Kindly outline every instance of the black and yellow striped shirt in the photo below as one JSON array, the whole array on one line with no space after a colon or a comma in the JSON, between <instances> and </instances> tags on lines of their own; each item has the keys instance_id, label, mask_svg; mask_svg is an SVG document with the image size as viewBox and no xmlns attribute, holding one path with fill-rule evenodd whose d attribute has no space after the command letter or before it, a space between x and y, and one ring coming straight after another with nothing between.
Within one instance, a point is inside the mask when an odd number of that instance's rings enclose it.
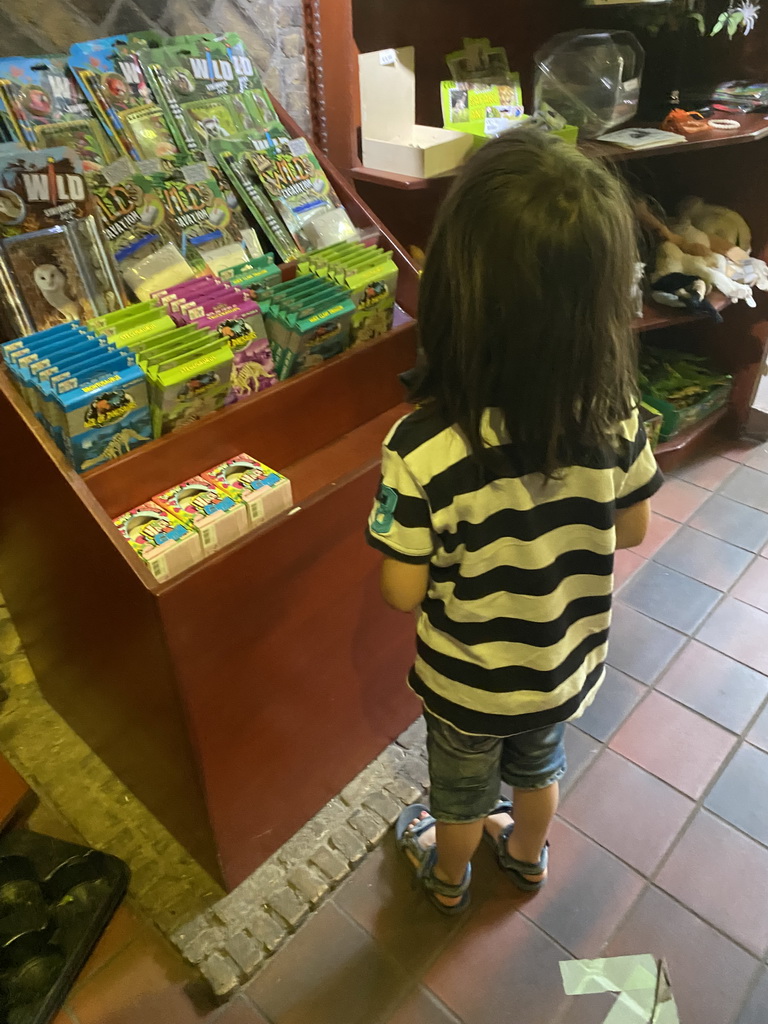
<instances>
[{"instance_id":1,"label":"black and yellow striped shirt","mask_svg":"<svg viewBox=\"0 0 768 1024\"><path fill-rule=\"evenodd\" d=\"M651 497L663 482L637 412L617 428L616 448L587 452L558 479L547 481L533 468L524 448L510 443L500 414L491 409L484 418L483 435L488 443L503 448L505 471L490 475L479 467L461 433L418 411L397 422L383 444L381 485L368 523L368 542L393 559L430 564L428 591L418 618L416 659L408 683L432 713L465 733L501 736L537 729L578 716L590 703L603 679L611 614L616 511Z\"/></svg>"}]
</instances>

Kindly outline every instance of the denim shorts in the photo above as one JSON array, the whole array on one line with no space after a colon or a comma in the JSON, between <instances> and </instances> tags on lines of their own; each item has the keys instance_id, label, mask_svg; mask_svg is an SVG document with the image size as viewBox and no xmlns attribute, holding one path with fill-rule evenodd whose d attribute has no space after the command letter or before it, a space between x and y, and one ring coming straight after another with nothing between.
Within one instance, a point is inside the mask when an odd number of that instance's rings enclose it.
<instances>
[{"instance_id":1,"label":"denim shorts","mask_svg":"<svg viewBox=\"0 0 768 1024\"><path fill-rule=\"evenodd\" d=\"M430 809L436 820L448 823L467 823L482 819L490 813L500 797L500 786L502 782L519 789L534 790L545 788L562 778L567 768L564 746L564 723L504 738L464 734L427 712L427 746L430 780Z\"/></svg>"}]
</instances>

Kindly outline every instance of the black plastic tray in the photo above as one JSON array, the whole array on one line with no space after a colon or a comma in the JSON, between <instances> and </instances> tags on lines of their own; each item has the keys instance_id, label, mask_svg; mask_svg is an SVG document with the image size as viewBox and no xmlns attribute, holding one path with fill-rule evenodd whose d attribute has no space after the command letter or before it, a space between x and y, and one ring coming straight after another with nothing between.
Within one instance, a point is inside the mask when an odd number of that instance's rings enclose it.
<instances>
[{"instance_id":1,"label":"black plastic tray","mask_svg":"<svg viewBox=\"0 0 768 1024\"><path fill-rule=\"evenodd\" d=\"M14 830L0 838L0 1020L5 1024L46 1024L57 1012L94 946L125 894L129 879L128 866L117 857L25 830Z\"/></svg>"}]
</instances>

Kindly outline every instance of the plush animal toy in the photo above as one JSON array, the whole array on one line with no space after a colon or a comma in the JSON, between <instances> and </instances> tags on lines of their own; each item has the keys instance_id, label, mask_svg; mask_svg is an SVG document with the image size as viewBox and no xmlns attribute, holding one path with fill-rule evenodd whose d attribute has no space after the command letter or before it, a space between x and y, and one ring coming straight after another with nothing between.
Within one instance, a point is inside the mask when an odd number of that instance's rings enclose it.
<instances>
[{"instance_id":1,"label":"plush animal toy","mask_svg":"<svg viewBox=\"0 0 768 1024\"><path fill-rule=\"evenodd\" d=\"M679 204L678 213L681 220L689 222L708 236L711 249L717 252L721 249L722 243L726 243L729 250L737 246L748 255L751 249L751 232L743 217L736 212L723 207L708 204L698 197L688 197ZM727 250L723 255L729 255Z\"/></svg>"},{"instance_id":2,"label":"plush animal toy","mask_svg":"<svg viewBox=\"0 0 768 1024\"><path fill-rule=\"evenodd\" d=\"M706 286L707 293L714 287L734 302L742 300L751 306L755 305L750 287L729 277L717 263L723 257L708 257L694 256L684 252L672 242L663 242L657 249L655 268L650 280L652 287L655 291L658 280L672 274L682 274L701 279Z\"/></svg>"}]
</instances>

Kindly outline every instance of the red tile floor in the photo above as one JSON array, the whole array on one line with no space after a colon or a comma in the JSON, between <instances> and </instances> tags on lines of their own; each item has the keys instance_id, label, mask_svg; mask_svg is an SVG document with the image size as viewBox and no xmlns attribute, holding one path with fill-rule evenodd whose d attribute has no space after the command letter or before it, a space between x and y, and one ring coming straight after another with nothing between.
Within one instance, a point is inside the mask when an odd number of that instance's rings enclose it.
<instances>
[{"instance_id":1,"label":"red tile floor","mask_svg":"<svg viewBox=\"0 0 768 1024\"><path fill-rule=\"evenodd\" d=\"M199 985L159 936L124 908L116 917L56 1024L321 1024L601 1024L615 996L565 997L561 987L559 961L646 952L667 958L682 1024L768 1024L768 477L768 448L743 445L713 455L671 477L656 499L651 531L641 549L617 556L618 591L608 679L595 705L568 734L570 770L552 837L551 880L540 896L525 899L502 877L485 846L476 857L473 907L461 920L445 919L425 903L389 837L230 1005L212 1010Z\"/></svg>"}]
</instances>

